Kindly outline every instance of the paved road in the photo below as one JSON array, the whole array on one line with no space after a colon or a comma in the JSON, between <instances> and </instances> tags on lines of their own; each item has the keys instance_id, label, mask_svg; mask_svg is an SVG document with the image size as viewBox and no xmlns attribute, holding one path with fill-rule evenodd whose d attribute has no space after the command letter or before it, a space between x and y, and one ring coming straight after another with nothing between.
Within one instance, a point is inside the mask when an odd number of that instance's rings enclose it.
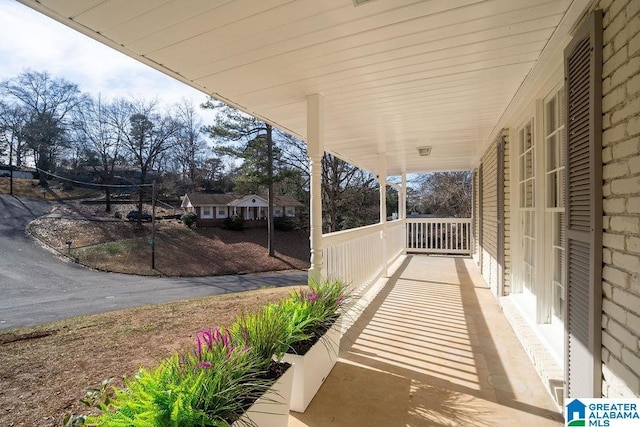
<instances>
[{"instance_id":1,"label":"paved road","mask_svg":"<svg viewBox=\"0 0 640 427\"><path fill-rule=\"evenodd\" d=\"M307 272L273 273L195 278L153 278L92 271L76 264L62 261L33 241L25 232L25 227L30 221L51 211L52 205L45 201L19 198L0 194L0 331L18 327L29 326L76 316L106 312L129 307L256 289L265 286L283 286L306 283Z\"/></svg>"}]
</instances>

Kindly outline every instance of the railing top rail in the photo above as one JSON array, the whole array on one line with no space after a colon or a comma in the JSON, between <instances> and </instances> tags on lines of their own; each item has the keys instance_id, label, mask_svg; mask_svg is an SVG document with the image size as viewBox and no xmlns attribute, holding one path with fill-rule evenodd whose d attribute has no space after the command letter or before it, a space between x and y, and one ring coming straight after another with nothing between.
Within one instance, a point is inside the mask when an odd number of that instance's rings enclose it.
<instances>
[{"instance_id":1,"label":"railing top rail","mask_svg":"<svg viewBox=\"0 0 640 427\"><path fill-rule=\"evenodd\" d=\"M341 243L369 235L375 232L381 231L384 227L384 223L379 223L370 225L331 233L323 234L322 243L323 248L329 247Z\"/></svg>"},{"instance_id":2,"label":"railing top rail","mask_svg":"<svg viewBox=\"0 0 640 427\"><path fill-rule=\"evenodd\" d=\"M397 220L387 221L387 228L389 228L401 226L405 224L405 221L401 219L395 219Z\"/></svg>"},{"instance_id":3,"label":"railing top rail","mask_svg":"<svg viewBox=\"0 0 640 427\"><path fill-rule=\"evenodd\" d=\"M471 223L472 218L407 218L406 222L415 223Z\"/></svg>"}]
</instances>

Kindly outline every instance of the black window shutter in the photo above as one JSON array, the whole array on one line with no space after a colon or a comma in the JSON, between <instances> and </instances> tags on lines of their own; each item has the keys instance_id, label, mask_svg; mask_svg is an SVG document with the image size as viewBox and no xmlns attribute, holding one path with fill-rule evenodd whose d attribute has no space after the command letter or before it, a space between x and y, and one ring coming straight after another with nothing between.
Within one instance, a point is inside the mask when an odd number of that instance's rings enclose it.
<instances>
[{"instance_id":1,"label":"black window shutter","mask_svg":"<svg viewBox=\"0 0 640 427\"><path fill-rule=\"evenodd\" d=\"M566 260L565 331L565 373L566 389L565 398L587 397L601 397L601 380L602 252L602 143L602 11L598 10L593 12L577 31L573 39L564 51L565 75L567 136L565 149L566 161L565 176L566 182L565 205L567 209L566 232Z\"/></svg>"}]
</instances>

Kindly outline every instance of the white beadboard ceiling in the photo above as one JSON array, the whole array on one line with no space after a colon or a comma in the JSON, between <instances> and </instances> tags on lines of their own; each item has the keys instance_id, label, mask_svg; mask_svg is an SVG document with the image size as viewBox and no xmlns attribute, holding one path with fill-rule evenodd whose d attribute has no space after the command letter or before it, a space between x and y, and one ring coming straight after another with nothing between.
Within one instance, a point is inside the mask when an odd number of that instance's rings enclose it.
<instances>
[{"instance_id":1,"label":"white beadboard ceiling","mask_svg":"<svg viewBox=\"0 0 640 427\"><path fill-rule=\"evenodd\" d=\"M23 0L19 1L69 26L198 89L261 118L290 133L306 138L306 95L321 93L325 100L325 149L372 172L378 169L379 153L386 153L388 175L413 172L472 169L512 100L542 54L556 40L564 40L573 22L585 7L584 0L376 0L355 7L352 0ZM421 146L432 146L431 156L421 158L416 150Z\"/></svg>"}]
</instances>

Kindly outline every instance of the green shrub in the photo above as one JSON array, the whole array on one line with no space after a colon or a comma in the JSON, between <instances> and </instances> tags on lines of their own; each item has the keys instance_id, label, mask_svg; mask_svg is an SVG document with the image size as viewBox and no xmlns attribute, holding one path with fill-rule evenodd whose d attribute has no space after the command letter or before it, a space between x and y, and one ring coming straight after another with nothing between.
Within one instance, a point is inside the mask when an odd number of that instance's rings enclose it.
<instances>
[{"instance_id":1,"label":"green shrub","mask_svg":"<svg viewBox=\"0 0 640 427\"><path fill-rule=\"evenodd\" d=\"M282 231L290 231L294 230L299 226L294 218L286 217L274 217L274 229Z\"/></svg>"},{"instance_id":2,"label":"green shrub","mask_svg":"<svg viewBox=\"0 0 640 427\"><path fill-rule=\"evenodd\" d=\"M192 228L196 224L197 216L194 212L189 212L181 216L181 220L188 228Z\"/></svg>"},{"instance_id":3,"label":"green shrub","mask_svg":"<svg viewBox=\"0 0 640 427\"><path fill-rule=\"evenodd\" d=\"M244 230L244 220L241 216L233 215L235 216L228 217L225 219L223 223L225 228L231 230L236 231L240 231Z\"/></svg>"}]
</instances>

